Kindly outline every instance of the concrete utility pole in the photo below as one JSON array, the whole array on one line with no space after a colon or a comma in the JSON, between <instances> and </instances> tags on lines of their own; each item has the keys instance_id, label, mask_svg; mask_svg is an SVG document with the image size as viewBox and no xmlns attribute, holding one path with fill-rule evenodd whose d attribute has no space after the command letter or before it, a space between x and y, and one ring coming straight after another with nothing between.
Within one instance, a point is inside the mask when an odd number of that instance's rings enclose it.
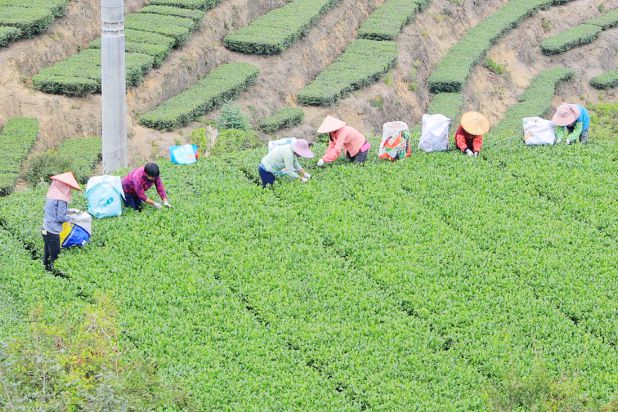
<instances>
[{"instance_id":1,"label":"concrete utility pole","mask_svg":"<svg viewBox=\"0 0 618 412\"><path fill-rule=\"evenodd\" d=\"M120 168L127 167L128 161L126 111L125 43L124 30L124 0L101 0L102 36L101 52L102 120L102 152L103 168L105 173L110 173Z\"/></svg>"}]
</instances>

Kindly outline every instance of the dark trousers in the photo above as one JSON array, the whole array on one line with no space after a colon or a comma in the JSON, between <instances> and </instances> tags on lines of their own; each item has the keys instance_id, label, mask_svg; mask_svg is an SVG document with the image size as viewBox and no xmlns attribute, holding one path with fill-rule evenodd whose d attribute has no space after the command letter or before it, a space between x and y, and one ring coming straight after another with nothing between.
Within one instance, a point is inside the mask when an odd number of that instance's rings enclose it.
<instances>
[{"instance_id":1,"label":"dark trousers","mask_svg":"<svg viewBox=\"0 0 618 412\"><path fill-rule=\"evenodd\" d=\"M260 165L258 169L259 174L262 182L262 187L264 188L268 185L273 185L276 179L275 175L270 172L266 170Z\"/></svg>"},{"instance_id":2,"label":"dark trousers","mask_svg":"<svg viewBox=\"0 0 618 412\"><path fill-rule=\"evenodd\" d=\"M360 151L354 156L350 156L349 153L346 153L346 156L349 161L355 163L364 163L367 159L369 150L365 150L367 151Z\"/></svg>"},{"instance_id":3,"label":"dark trousers","mask_svg":"<svg viewBox=\"0 0 618 412\"><path fill-rule=\"evenodd\" d=\"M137 196L130 194L125 194L124 203L126 207L129 207L135 209L133 210L141 211L142 209L142 203L143 203Z\"/></svg>"},{"instance_id":4,"label":"dark trousers","mask_svg":"<svg viewBox=\"0 0 618 412\"><path fill-rule=\"evenodd\" d=\"M42 235L44 243L44 256L43 261L46 271L52 271L54 266L54 262L58 257L60 253L61 249L60 239L60 235L47 232Z\"/></svg>"}]
</instances>

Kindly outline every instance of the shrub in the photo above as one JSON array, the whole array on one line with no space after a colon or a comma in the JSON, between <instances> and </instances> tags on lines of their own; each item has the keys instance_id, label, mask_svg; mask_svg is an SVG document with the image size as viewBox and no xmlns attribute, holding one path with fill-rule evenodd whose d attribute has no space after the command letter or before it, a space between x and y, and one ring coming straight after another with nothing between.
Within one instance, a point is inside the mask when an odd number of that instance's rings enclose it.
<instances>
[{"instance_id":1,"label":"shrub","mask_svg":"<svg viewBox=\"0 0 618 412\"><path fill-rule=\"evenodd\" d=\"M150 32L137 30L127 29L125 31L125 41L131 43L139 43L164 46L171 51L175 43L175 39L172 37ZM101 38L97 38L90 43L88 47L95 48L101 48Z\"/></svg>"},{"instance_id":2,"label":"shrub","mask_svg":"<svg viewBox=\"0 0 618 412\"><path fill-rule=\"evenodd\" d=\"M0 8L8 6L20 7L25 8L32 8L47 9L56 17L63 15L67 5L68 5L68 0L0 0Z\"/></svg>"},{"instance_id":3,"label":"shrub","mask_svg":"<svg viewBox=\"0 0 618 412\"><path fill-rule=\"evenodd\" d=\"M522 119L526 117L532 117L536 116L541 117L545 116L551 109L551 102L558 84L564 81L571 79L574 73L572 70L564 68L553 68L541 72L519 98L519 102L508 109L501 122L496 125L490 133L497 138L504 138L511 137L520 133L522 128Z\"/></svg>"},{"instance_id":4,"label":"shrub","mask_svg":"<svg viewBox=\"0 0 618 412\"><path fill-rule=\"evenodd\" d=\"M21 30L16 27L10 27L0 26L0 47L5 47L8 43L17 39L21 36Z\"/></svg>"},{"instance_id":5,"label":"shrub","mask_svg":"<svg viewBox=\"0 0 618 412\"><path fill-rule=\"evenodd\" d=\"M149 55L153 58L153 67L159 67L165 60L168 56L172 48L161 44L155 44L141 43L126 41L125 44L125 51L131 53L137 53ZM92 42L90 46L92 48L100 48L100 39L96 42Z\"/></svg>"},{"instance_id":6,"label":"shrub","mask_svg":"<svg viewBox=\"0 0 618 412\"><path fill-rule=\"evenodd\" d=\"M609 89L618 86L618 70L610 70L598 76L594 77L590 80L590 84L597 89Z\"/></svg>"},{"instance_id":7,"label":"shrub","mask_svg":"<svg viewBox=\"0 0 618 412\"><path fill-rule=\"evenodd\" d=\"M171 6L191 9L208 10L212 8L218 4L220 0L151 0L149 4L156 5Z\"/></svg>"},{"instance_id":8,"label":"shrub","mask_svg":"<svg viewBox=\"0 0 618 412\"><path fill-rule=\"evenodd\" d=\"M74 138L63 141L58 148L58 154L72 159L70 169L74 174L78 181L85 183L92 174L94 168L101 160L102 143L100 137L84 137L82 138Z\"/></svg>"},{"instance_id":9,"label":"shrub","mask_svg":"<svg viewBox=\"0 0 618 412\"><path fill-rule=\"evenodd\" d=\"M611 103L601 103L589 106L588 108L591 119L591 130L593 130L594 136L594 140L615 140L618 135L618 102Z\"/></svg>"},{"instance_id":10,"label":"shrub","mask_svg":"<svg viewBox=\"0 0 618 412\"><path fill-rule=\"evenodd\" d=\"M228 129L247 130L251 128L249 121L246 115L244 115L239 107L228 104L224 104L221 110L221 113L217 121L217 127L220 129Z\"/></svg>"},{"instance_id":11,"label":"shrub","mask_svg":"<svg viewBox=\"0 0 618 412\"><path fill-rule=\"evenodd\" d=\"M64 154L59 154L58 152L50 150L36 155L28 162L27 169L25 176L26 181L33 187L35 187L40 183L44 183L49 182L49 177L69 171L71 171L72 161L71 157Z\"/></svg>"},{"instance_id":12,"label":"shrub","mask_svg":"<svg viewBox=\"0 0 618 412\"><path fill-rule=\"evenodd\" d=\"M195 22L199 22L204 16L205 12L201 10L195 10L183 8L168 6L151 6L147 6L137 11L140 13L146 13L166 15L188 18L192 18Z\"/></svg>"},{"instance_id":13,"label":"shrub","mask_svg":"<svg viewBox=\"0 0 618 412\"><path fill-rule=\"evenodd\" d=\"M392 40L396 39L402 29L412 18L416 14L429 2L422 0L387 0L371 14L367 20L363 23L358 32L358 38L377 40Z\"/></svg>"},{"instance_id":14,"label":"shrub","mask_svg":"<svg viewBox=\"0 0 618 412\"><path fill-rule=\"evenodd\" d=\"M216 140L210 152L212 156L222 155L227 153L259 147L264 145L264 143L254 131L250 130L228 129L220 130L220 131Z\"/></svg>"},{"instance_id":15,"label":"shrub","mask_svg":"<svg viewBox=\"0 0 618 412\"><path fill-rule=\"evenodd\" d=\"M288 128L300 124L304 117L304 111L300 108L292 108L288 107L280 110L271 116L263 120L259 125L259 129L266 133L273 133L281 129Z\"/></svg>"},{"instance_id":16,"label":"shrub","mask_svg":"<svg viewBox=\"0 0 618 412\"><path fill-rule=\"evenodd\" d=\"M482 58L490 47L502 36L516 26L524 19L534 14L542 7L564 3L571 0L511 0L479 24L468 31L461 40L452 47L441 61L429 79L430 90L435 93L442 92L457 92L461 90L467 79L471 70Z\"/></svg>"},{"instance_id":17,"label":"shrub","mask_svg":"<svg viewBox=\"0 0 618 412\"><path fill-rule=\"evenodd\" d=\"M35 8L13 7L0 7L0 25L5 26L11 26L19 29L23 37L31 37L46 30L49 25L53 22L54 16L50 9L42 8Z\"/></svg>"},{"instance_id":18,"label":"shrub","mask_svg":"<svg viewBox=\"0 0 618 412\"><path fill-rule=\"evenodd\" d=\"M189 37L191 32L196 26L195 21L191 19L179 17L144 13L135 13L127 15L125 22L125 28L138 30L160 34L175 38L175 47L182 45Z\"/></svg>"},{"instance_id":19,"label":"shrub","mask_svg":"<svg viewBox=\"0 0 618 412\"><path fill-rule=\"evenodd\" d=\"M13 118L8 120L0 133L0 146L5 150L0 161L0 175L3 176L0 183L0 192L7 194L11 192L14 186L16 178L20 171L22 163L26 156L33 146L38 134L39 127L38 120L31 118Z\"/></svg>"},{"instance_id":20,"label":"shrub","mask_svg":"<svg viewBox=\"0 0 618 412\"><path fill-rule=\"evenodd\" d=\"M271 11L257 19L247 26L227 35L224 40L225 46L229 49L243 53L262 54L276 54L286 49L303 36L317 21L321 15L341 0L295 0L282 7Z\"/></svg>"},{"instance_id":21,"label":"shrub","mask_svg":"<svg viewBox=\"0 0 618 412\"><path fill-rule=\"evenodd\" d=\"M543 41L540 46L542 51L545 55L559 54L578 46L585 44L590 43L596 39L602 30L601 27L588 24L582 24L567 30L563 31L556 35L548 38Z\"/></svg>"},{"instance_id":22,"label":"shrub","mask_svg":"<svg viewBox=\"0 0 618 412\"><path fill-rule=\"evenodd\" d=\"M433 97L427 110L427 114L442 114L452 120L453 124L457 122L460 115L464 100L463 95L459 93L439 93Z\"/></svg>"},{"instance_id":23,"label":"shrub","mask_svg":"<svg viewBox=\"0 0 618 412\"><path fill-rule=\"evenodd\" d=\"M346 94L352 91L376 82L380 77L394 66L398 53L397 43L389 41L379 41L359 39L351 43L345 51L333 64L328 67L310 84L302 89L298 95L298 100L301 104L324 106L332 105Z\"/></svg>"},{"instance_id":24,"label":"shrub","mask_svg":"<svg viewBox=\"0 0 618 412\"><path fill-rule=\"evenodd\" d=\"M216 68L196 84L178 95L168 100L153 110L143 115L140 119L140 124L153 128L163 130L171 130L185 125L211 110L221 105L235 96L255 82L259 73L259 68L246 63L229 63Z\"/></svg>"},{"instance_id":25,"label":"shrub","mask_svg":"<svg viewBox=\"0 0 618 412\"><path fill-rule=\"evenodd\" d=\"M495 74L500 75L505 74L506 70L505 66L498 63L488 57L489 58L486 58L483 65L489 70Z\"/></svg>"}]
</instances>

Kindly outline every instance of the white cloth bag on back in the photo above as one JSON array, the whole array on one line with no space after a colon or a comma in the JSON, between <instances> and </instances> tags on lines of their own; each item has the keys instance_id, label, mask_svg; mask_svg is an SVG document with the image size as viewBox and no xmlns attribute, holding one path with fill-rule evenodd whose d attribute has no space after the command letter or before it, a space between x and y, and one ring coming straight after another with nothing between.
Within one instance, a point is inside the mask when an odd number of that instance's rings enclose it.
<instances>
[{"instance_id":1,"label":"white cloth bag on back","mask_svg":"<svg viewBox=\"0 0 618 412\"><path fill-rule=\"evenodd\" d=\"M419 143L419 149L427 152L440 151L444 151L448 150L449 138L449 131L451 120L442 114L428 115L430 114L424 114L422 118L422 122L421 137Z\"/></svg>"},{"instance_id":2,"label":"white cloth bag on back","mask_svg":"<svg viewBox=\"0 0 618 412\"><path fill-rule=\"evenodd\" d=\"M294 137L288 137L277 140L271 141L268 142L268 152L270 152L275 148L284 145L292 144L298 140Z\"/></svg>"},{"instance_id":3,"label":"white cloth bag on back","mask_svg":"<svg viewBox=\"0 0 618 412\"><path fill-rule=\"evenodd\" d=\"M523 119L523 126L524 134L523 139L526 145L551 145L555 144L556 140L554 125L552 121L540 118L541 117L529 117Z\"/></svg>"}]
</instances>

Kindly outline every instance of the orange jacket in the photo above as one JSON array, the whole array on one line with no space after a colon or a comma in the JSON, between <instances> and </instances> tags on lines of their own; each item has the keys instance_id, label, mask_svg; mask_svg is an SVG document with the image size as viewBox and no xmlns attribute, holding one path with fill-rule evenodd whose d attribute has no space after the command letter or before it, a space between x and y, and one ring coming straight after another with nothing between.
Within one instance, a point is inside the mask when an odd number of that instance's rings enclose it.
<instances>
[{"instance_id":1,"label":"orange jacket","mask_svg":"<svg viewBox=\"0 0 618 412\"><path fill-rule=\"evenodd\" d=\"M465 131L461 125L460 125L455 134L455 143L458 149L464 152L468 149L472 150L474 152L480 152L483 144L483 135L472 135Z\"/></svg>"},{"instance_id":2,"label":"orange jacket","mask_svg":"<svg viewBox=\"0 0 618 412\"><path fill-rule=\"evenodd\" d=\"M344 127L334 132L330 132L330 139L328 148L322 159L327 163L335 161L341 154L342 149L351 156L355 156L360 151L361 147L365 144L366 140L365 136L349 125Z\"/></svg>"}]
</instances>

